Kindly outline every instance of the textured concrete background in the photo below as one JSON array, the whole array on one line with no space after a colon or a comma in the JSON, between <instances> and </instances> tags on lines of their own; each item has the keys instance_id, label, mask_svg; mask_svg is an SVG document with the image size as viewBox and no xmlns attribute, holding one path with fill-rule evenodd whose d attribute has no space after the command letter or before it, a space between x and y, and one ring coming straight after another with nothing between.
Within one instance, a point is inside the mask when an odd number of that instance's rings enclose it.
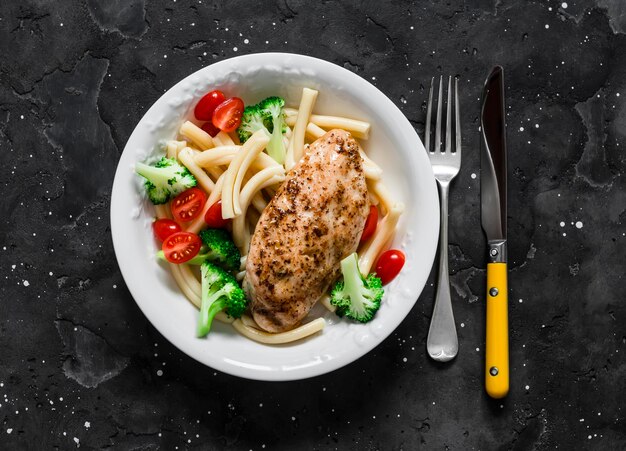
<instances>
[{"instance_id":1,"label":"textured concrete background","mask_svg":"<svg viewBox=\"0 0 626 451\"><path fill-rule=\"evenodd\" d=\"M624 299L626 188L624 178L626 137L626 6L622 0L570 1L454 0L447 2L354 2L283 0L277 2L150 0L81 1L3 0L0 5L0 296L0 449L234 449L238 450L361 449L626 449L626 308ZM452 283L461 350L457 360L441 367L425 357L425 341L434 294L431 279L413 311L392 336L369 355L339 371L306 381L275 384L240 380L199 365L165 342L136 307L117 268L110 237L109 202L114 171L125 142L141 116L162 93L191 72L227 57L261 51L290 51L319 57L346 67L375 84L399 106L419 131L423 130L425 89L432 75L459 75L463 101L464 168L452 186L450 236ZM482 81L495 62L506 67L509 139L511 392L505 401L488 400L482 389L484 338L484 240L479 224L478 107Z\"/></svg>"}]
</instances>

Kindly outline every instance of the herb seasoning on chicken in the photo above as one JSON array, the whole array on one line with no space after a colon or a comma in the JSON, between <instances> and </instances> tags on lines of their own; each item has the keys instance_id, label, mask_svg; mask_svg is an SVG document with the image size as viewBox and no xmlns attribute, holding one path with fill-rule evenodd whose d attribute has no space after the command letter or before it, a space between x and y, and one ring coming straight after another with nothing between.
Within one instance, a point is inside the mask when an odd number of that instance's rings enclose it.
<instances>
[{"instance_id":1,"label":"herb seasoning on chicken","mask_svg":"<svg viewBox=\"0 0 626 451\"><path fill-rule=\"evenodd\" d=\"M247 261L244 286L251 301L251 312L257 324L268 332L282 332L293 328L306 316L313 305L326 291L339 274L341 259L356 251L369 210L368 193L358 143L344 130L335 129L330 131L310 145L303 159L291 170L283 184L262 214L252 238Z\"/></svg>"}]
</instances>

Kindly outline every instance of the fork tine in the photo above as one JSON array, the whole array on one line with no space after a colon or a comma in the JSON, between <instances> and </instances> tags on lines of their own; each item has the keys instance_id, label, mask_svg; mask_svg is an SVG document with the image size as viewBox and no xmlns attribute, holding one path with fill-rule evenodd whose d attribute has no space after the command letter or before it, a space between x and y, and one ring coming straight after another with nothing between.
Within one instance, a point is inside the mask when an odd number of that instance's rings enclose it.
<instances>
[{"instance_id":1,"label":"fork tine","mask_svg":"<svg viewBox=\"0 0 626 451\"><path fill-rule=\"evenodd\" d=\"M429 95L428 100L427 111L425 131L425 147L427 151L430 151L430 129L431 125L432 107L433 85L434 81L434 77L432 77L431 80Z\"/></svg>"},{"instance_id":2,"label":"fork tine","mask_svg":"<svg viewBox=\"0 0 626 451\"><path fill-rule=\"evenodd\" d=\"M452 94L451 76L449 76L447 93L446 116L446 129L445 148L445 152L449 154L451 151L452 138L451 121L452 99L451 92Z\"/></svg>"},{"instance_id":3,"label":"fork tine","mask_svg":"<svg viewBox=\"0 0 626 451\"><path fill-rule=\"evenodd\" d=\"M455 135L456 139L455 146L455 151L460 155L462 147L461 144L461 134L460 115L460 111L458 91L458 78L455 77L455 98L454 102L455 110Z\"/></svg>"},{"instance_id":4,"label":"fork tine","mask_svg":"<svg viewBox=\"0 0 626 451\"><path fill-rule=\"evenodd\" d=\"M442 76L440 76L438 96L437 115L436 119L435 132L435 140L433 152L439 152L441 143L441 130L442 100Z\"/></svg>"}]
</instances>

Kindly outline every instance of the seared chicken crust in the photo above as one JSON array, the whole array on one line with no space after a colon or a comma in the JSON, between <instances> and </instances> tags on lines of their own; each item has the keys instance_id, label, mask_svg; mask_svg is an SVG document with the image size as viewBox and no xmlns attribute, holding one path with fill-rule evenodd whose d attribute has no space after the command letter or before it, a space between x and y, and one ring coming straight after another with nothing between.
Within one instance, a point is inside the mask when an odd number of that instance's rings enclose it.
<instances>
[{"instance_id":1,"label":"seared chicken crust","mask_svg":"<svg viewBox=\"0 0 626 451\"><path fill-rule=\"evenodd\" d=\"M252 238L247 260L244 287L250 300L251 312L257 324L266 331L275 333L286 331L298 325L339 274L341 260L356 250L369 212L369 200L358 143L344 130L334 129L312 143L301 161L288 173L285 181L261 215Z\"/></svg>"}]
</instances>

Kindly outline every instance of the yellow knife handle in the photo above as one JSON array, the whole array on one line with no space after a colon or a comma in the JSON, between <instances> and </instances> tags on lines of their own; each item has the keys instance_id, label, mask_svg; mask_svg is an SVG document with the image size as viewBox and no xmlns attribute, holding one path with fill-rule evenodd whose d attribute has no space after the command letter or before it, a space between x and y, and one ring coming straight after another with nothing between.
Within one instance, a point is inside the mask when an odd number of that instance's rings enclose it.
<instances>
[{"instance_id":1,"label":"yellow knife handle","mask_svg":"<svg viewBox=\"0 0 626 451\"><path fill-rule=\"evenodd\" d=\"M509 390L509 360L508 327L508 303L507 280L507 263L487 263L486 327L486 358L485 387L489 396L493 398L502 398L506 396Z\"/></svg>"}]
</instances>

